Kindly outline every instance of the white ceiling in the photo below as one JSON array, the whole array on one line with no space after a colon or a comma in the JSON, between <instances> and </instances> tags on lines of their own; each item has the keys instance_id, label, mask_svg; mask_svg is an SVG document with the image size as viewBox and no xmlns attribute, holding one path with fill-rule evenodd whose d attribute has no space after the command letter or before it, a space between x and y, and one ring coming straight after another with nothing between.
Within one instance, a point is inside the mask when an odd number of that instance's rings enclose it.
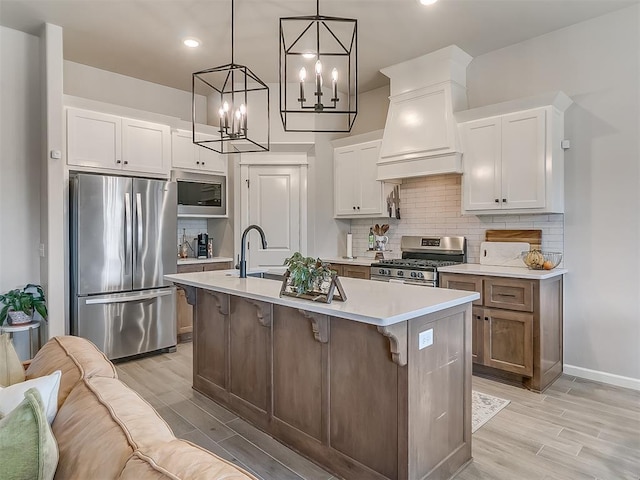
<instances>
[{"instance_id":1,"label":"white ceiling","mask_svg":"<svg viewBox=\"0 0 640 480\"><path fill-rule=\"evenodd\" d=\"M191 87L191 73L230 62L230 28L231 0L0 0L0 24L36 35L42 23L47 22L62 26L64 30L64 59L188 91ZM454 44L475 56L565 27L636 3L640 0L442 0L430 7L420 6L417 0L322 0L320 4L320 14L358 19L360 92L385 85L387 80L378 69ZM236 21L235 62L247 65L265 82L278 82L278 19L283 16L315 15L316 2L312 0L236 0ZM202 46L196 50L182 46L182 39L188 35L202 40Z\"/></svg>"}]
</instances>

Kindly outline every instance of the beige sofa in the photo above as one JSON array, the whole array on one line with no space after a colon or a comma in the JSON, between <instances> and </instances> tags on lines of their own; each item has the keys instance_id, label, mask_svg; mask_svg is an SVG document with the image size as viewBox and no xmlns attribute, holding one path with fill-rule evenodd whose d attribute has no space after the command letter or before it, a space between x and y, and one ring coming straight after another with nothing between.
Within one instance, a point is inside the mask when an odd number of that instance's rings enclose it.
<instances>
[{"instance_id":1,"label":"beige sofa","mask_svg":"<svg viewBox=\"0 0 640 480\"><path fill-rule=\"evenodd\" d=\"M55 479L109 479L128 480L157 479L258 480L254 476L188 441L176 439L168 425L148 403L118 379L114 366L91 342L78 337L65 336L52 338L38 353L28 367L26 374L28 379L50 374L57 370L62 371L58 400L59 409L52 426L59 448L59 459Z\"/></svg>"}]
</instances>

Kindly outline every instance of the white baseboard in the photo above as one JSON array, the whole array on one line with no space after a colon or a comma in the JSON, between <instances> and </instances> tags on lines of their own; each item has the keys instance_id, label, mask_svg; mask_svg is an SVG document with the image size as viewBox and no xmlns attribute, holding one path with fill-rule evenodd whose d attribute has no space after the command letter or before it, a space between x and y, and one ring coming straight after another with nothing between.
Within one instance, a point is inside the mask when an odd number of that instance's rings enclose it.
<instances>
[{"instance_id":1,"label":"white baseboard","mask_svg":"<svg viewBox=\"0 0 640 480\"><path fill-rule=\"evenodd\" d=\"M617 386L640 391L640 379L622 376L605 372L593 370L565 364L563 368L563 373L569 375Z\"/></svg>"}]
</instances>

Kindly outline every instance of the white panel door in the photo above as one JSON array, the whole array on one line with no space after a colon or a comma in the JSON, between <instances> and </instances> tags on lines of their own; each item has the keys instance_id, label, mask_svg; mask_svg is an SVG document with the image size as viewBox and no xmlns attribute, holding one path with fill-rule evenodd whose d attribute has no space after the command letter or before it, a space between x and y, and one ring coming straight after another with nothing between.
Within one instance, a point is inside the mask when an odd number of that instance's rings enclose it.
<instances>
[{"instance_id":1,"label":"white panel door","mask_svg":"<svg viewBox=\"0 0 640 480\"><path fill-rule=\"evenodd\" d=\"M255 224L261 226L264 231L268 245L266 249L262 249L259 234L252 230L249 235L248 262L249 268L273 266L282 266L285 259L291 256L295 252L300 250L301 228L300 215L301 195L300 176L300 166L250 166L248 180L249 195L248 216L249 224Z\"/></svg>"},{"instance_id":2,"label":"white panel door","mask_svg":"<svg viewBox=\"0 0 640 480\"><path fill-rule=\"evenodd\" d=\"M356 173L360 181L360 200L358 206L358 214L367 215L382 214L385 209L382 204L383 200L383 183L377 180L377 163L379 156L381 141L375 141L361 146L359 150L359 169Z\"/></svg>"},{"instance_id":3,"label":"white panel door","mask_svg":"<svg viewBox=\"0 0 640 480\"><path fill-rule=\"evenodd\" d=\"M463 194L464 210L497 210L501 208L501 146L502 142L501 123L501 117L495 117L466 123L462 125L463 159Z\"/></svg>"},{"instance_id":4,"label":"white panel door","mask_svg":"<svg viewBox=\"0 0 640 480\"><path fill-rule=\"evenodd\" d=\"M122 118L122 149L123 169L149 173L169 174L171 162L171 147L170 130L168 126L138 120Z\"/></svg>"},{"instance_id":5,"label":"white panel door","mask_svg":"<svg viewBox=\"0 0 640 480\"><path fill-rule=\"evenodd\" d=\"M121 118L116 116L95 112L68 108L67 113L67 164L76 166L110 168L121 168Z\"/></svg>"},{"instance_id":6,"label":"white panel door","mask_svg":"<svg viewBox=\"0 0 640 480\"><path fill-rule=\"evenodd\" d=\"M341 148L336 148L334 152L334 213L336 216L341 215L352 215L357 213L357 208L360 202L360 186L361 182L359 168L359 153L357 147L343 147Z\"/></svg>"},{"instance_id":7,"label":"white panel door","mask_svg":"<svg viewBox=\"0 0 640 480\"><path fill-rule=\"evenodd\" d=\"M542 108L503 116L502 121L502 194L501 201L503 209L526 208L540 208L545 206L545 112Z\"/></svg>"}]
</instances>

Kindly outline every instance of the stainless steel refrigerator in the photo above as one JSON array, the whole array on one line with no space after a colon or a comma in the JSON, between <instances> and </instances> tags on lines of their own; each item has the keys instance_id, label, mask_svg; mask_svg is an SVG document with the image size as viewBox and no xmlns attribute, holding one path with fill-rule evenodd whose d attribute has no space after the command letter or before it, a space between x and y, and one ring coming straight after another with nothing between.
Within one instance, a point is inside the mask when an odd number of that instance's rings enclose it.
<instances>
[{"instance_id":1,"label":"stainless steel refrigerator","mask_svg":"<svg viewBox=\"0 0 640 480\"><path fill-rule=\"evenodd\" d=\"M176 346L175 286L163 279L164 274L176 273L176 247L177 215L176 184L169 181L86 174L72 174L70 178L71 304L71 333L92 340L111 360Z\"/></svg>"}]
</instances>

